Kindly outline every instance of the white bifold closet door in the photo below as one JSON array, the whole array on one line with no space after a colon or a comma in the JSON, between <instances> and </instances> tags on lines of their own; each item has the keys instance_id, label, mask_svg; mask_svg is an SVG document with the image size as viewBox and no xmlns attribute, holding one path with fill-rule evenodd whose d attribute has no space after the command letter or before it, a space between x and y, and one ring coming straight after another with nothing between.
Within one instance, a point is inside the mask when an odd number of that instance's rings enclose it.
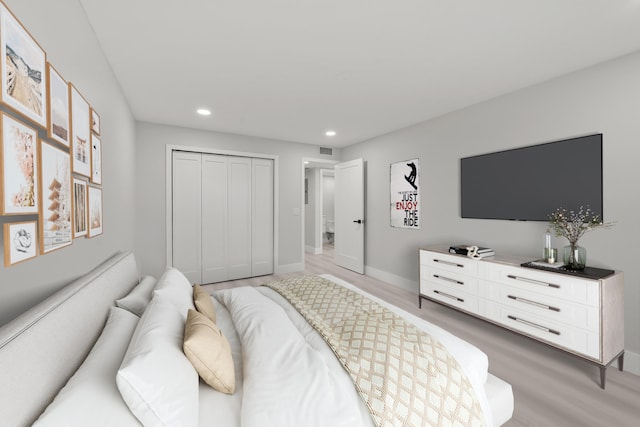
<instances>
[{"instance_id":1,"label":"white bifold closet door","mask_svg":"<svg viewBox=\"0 0 640 427\"><path fill-rule=\"evenodd\" d=\"M173 157L173 266L181 270L194 283L211 283L261 275L272 274L274 270L273 201L273 160L256 158L198 153L188 153L175 151Z\"/></svg>"}]
</instances>

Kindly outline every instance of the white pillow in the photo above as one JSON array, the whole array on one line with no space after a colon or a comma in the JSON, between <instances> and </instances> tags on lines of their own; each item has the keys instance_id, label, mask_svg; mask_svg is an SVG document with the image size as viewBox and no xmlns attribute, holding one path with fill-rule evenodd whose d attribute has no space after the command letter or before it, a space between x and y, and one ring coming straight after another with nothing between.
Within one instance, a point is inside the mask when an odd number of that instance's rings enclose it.
<instances>
[{"instance_id":1,"label":"white pillow","mask_svg":"<svg viewBox=\"0 0 640 427\"><path fill-rule=\"evenodd\" d=\"M49 426L86 427L138 425L138 420L131 412L119 393L115 380L116 374L139 319L136 315L116 307L112 307L106 324L101 335L83 363L36 422L34 426L42 427Z\"/></svg>"},{"instance_id":2,"label":"white pillow","mask_svg":"<svg viewBox=\"0 0 640 427\"><path fill-rule=\"evenodd\" d=\"M151 300L153 291L157 282L155 278L151 276L144 276L139 284L134 287L129 294L115 302L118 307L125 309L135 314L139 317L141 316Z\"/></svg>"},{"instance_id":3,"label":"white pillow","mask_svg":"<svg viewBox=\"0 0 640 427\"><path fill-rule=\"evenodd\" d=\"M176 309L174 305L155 295L139 322L116 377L116 383L124 400L133 414L146 426L197 426L199 409L198 404L199 379L197 373L182 351L185 315Z\"/></svg>"},{"instance_id":4,"label":"white pillow","mask_svg":"<svg viewBox=\"0 0 640 427\"><path fill-rule=\"evenodd\" d=\"M185 320L189 309L195 309L193 301L193 289L191 284L185 276L178 270L173 268L168 268L158 281L154 293L154 298L157 297L170 301L183 315Z\"/></svg>"}]
</instances>

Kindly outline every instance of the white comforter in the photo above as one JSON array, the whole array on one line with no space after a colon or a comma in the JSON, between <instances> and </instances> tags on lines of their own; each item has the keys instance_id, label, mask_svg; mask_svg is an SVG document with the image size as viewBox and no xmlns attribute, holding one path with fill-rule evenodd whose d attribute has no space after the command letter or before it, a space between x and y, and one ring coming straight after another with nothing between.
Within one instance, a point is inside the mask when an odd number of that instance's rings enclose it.
<instances>
[{"instance_id":1,"label":"white comforter","mask_svg":"<svg viewBox=\"0 0 640 427\"><path fill-rule=\"evenodd\" d=\"M236 376L241 385L233 396L212 393L205 387L200 388L200 424L205 425L256 427L316 426L345 427L374 426L366 407L356 390L349 376L322 338L285 299L271 289L244 287L214 292L218 312L218 323L231 342L236 363ZM434 336L454 355L474 386L485 415L487 425L493 425L483 385L486 381L488 364L486 355L473 346L437 327L367 294L371 298L391 309ZM323 277L360 292L357 288L332 276Z\"/></svg>"}]
</instances>

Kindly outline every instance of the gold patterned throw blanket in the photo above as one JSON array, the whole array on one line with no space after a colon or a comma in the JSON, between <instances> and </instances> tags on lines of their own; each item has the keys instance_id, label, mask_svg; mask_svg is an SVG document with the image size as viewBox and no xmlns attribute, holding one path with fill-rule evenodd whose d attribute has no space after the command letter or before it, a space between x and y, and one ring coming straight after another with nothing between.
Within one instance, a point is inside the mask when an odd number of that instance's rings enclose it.
<instances>
[{"instance_id":1,"label":"gold patterned throw blanket","mask_svg":"<svg viewBox=\"0 0 640 427\"><path fill-rule=\"evenodd\" d=\"M357 389L370 411L376 426L486 426L481 407L472 385L457 362L438 341L391 311L359 293L317 276L297 276L266 285L286 298L315 329L321 334L352 378Z\"/></svg>"}]
</instances>

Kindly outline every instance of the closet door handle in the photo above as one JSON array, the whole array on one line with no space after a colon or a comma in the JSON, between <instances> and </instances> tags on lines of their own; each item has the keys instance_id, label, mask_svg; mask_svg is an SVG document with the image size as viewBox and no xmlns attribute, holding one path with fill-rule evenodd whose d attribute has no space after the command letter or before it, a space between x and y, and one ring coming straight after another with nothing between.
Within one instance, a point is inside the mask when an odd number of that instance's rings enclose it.
<instances>
[{"instance_id":1,"label":"closet door handle","mask_svg":"<svg viewBox=\"0 0 640 427\"><path fill-rule=\"evenodd\" d=\"M464 268L464 265L452 262L437 259L433 259L434 262L440 263L457 267Z\"/></svg>"},{"instance_id":2,"label":"closet door handle","mask_svg":"<svg viewBox=\"0 0 640 427\"><path fill-rule=\"evenodd\" d=\"M547 287L556 288L560 289L560 285L555 284L541 281L512 275L508 275L507 277L514 280L522 281L530 283Z\"/></svg>"},{"instance_id":3,"label":"closet door handle","mask_svg":"<svg viewBox=\"0 0 640 427\"><path fill-rule=\"evenodd\" d=\"M353 221L353 222L358 224L362 224L364 222L360 219L356 220Z\"/></svg>"},{"instance_id":4,"label":"closet door handle","mask_svg":"<svg viewBox=\"0 0 640 427\"><path fill-rule=\"evenodd\" d=\"M517 322L522 323L527 325L547 332L553 334L560 336L561 335L559 331L554 330L544 326L539 325L535 323L510 315L507 315L508 318Z\"/></svg>"},{"instance_id":5,"label":"closet door handle","mask_svg":"<svg viewBox=\"0 0 640 427\"><path fill-rule=\"evenodd\" d=\"M531 300L511 295L508 295L508 298L512 299L516 301L532 305L549 310L557 312L561 312L560 308L555 307L541 303Z\"/></svg>"},{"instance_id":6,"label":"closet door handle","mask_svg":"<svg viewBox=\"0 0 640 427\"><path fill-rule=\"evenodd\" d=\"M457 297L447 293L436 290L433 291L433 292L439 295L452 299L456 300L460 302L464 302L464 299L460 298Z\"/></svg>"},{"instance_id":7,"label":"closet door handle","mask_svg":"<svg viewBox=\"0 0 640 427\"><path fill-rule=\"evenodd\" d=\"M457 284L462 285L464 285L464 282L460 281L450 278L443 276L439 276L441 275L434 274L433 277L446 281Z\"/></svg>"}]
</instances>

